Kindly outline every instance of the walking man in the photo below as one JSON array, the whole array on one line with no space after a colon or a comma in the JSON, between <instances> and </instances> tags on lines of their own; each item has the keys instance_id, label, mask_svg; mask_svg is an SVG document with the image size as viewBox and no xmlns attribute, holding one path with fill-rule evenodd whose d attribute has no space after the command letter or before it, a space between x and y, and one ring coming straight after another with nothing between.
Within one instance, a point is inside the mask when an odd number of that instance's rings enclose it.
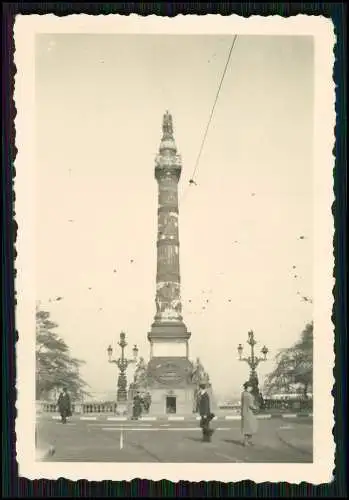
<instances>
[{"instance_id":1,"label":"walking man","mask_svg":"<svg viewBox=\"0 0 349 500\"><path fill-rule=\"evenodd\" d=\"M210 406L210 400L209 395L206 389L206 384L200 384L198 407L199 405L199 413L201 418L200 422L200 426L202 429L202 438L203 442L210 442L213 431L210 427L210 423L214 415L211 413Z\"/></svg>"},{"instance_id":2,"label":"walking man","mask_svg":"<svg viewBox=\"0 0 349 500\"><path fill-rule=\"evenodd\" d=\"M255 405L254 399L251 393L253 388L251 382L246 382L243 387L244 387L241 397L241 429L243 436L243 446L249 446L253 445L252 440L253 435L257 432L257 419L254 411L258 410Z\"/></svg>"},{"instance_id":3,"label":"walking man","mask_svg":"<svg viewBox=\"0 0 349 500\"><path fill-rule=\"evenodd\" d=\"M66 387L64 387L62 392L60 393L57 404L58 406L59 412L61 416L61 420L64 425L67 421L67 417L69 417L72 415L71 410L71 400Z\"/></svg>"}]
</instances>

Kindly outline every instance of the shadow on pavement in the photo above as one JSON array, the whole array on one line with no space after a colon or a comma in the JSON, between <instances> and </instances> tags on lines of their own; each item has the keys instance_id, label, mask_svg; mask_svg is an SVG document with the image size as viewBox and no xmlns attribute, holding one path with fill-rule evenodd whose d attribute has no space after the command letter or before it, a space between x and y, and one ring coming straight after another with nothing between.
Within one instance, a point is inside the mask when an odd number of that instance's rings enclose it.
<instances>
[{"instance_id":1,"label":"shadow on pavement","mask_svg":"<svg viewBox=\"0 0 349 500\"><path fill-rule=\"evenodd\" d=\"M239 445L241 447L246 448L243 445L242 441L238 440L230 439L224 439L224 442L231 444Z\"/></svg>"},{"instance_id":2,"label":"shadow on pavement","mask_svg":"<svg viewBox=\"0 0 349 500\"><path fill-rule=\"evenodd\" d=\"M190 437L186 436L185 438L192 441L197 442L202 442L202 438L196 437Z\"/></svg>"}]
</instances>

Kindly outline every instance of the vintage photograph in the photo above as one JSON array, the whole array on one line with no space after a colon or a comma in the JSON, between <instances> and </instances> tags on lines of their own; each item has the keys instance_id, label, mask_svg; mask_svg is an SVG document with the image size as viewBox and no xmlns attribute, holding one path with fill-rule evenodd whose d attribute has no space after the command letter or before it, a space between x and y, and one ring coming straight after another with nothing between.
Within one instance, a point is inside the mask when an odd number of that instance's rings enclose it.
<instances>
[{"instance_id":1,"label":"vintage photograph","mask_svg":"<svg viewBox=\"0 0 349 500\"><path fill-rule=\"evenodd\" d=\"M39 30L32 35L32 179L26 189L32 189L31 234L33 329L28 347L34 358L35 386L32 391L35 427L34 463L58 471L62 464L167 464L260 464L269 464L315 465L316 411L324 397L315 378L315 351L326 335L331 347L330 315L323 326L316 320L316 298L322 285L317 282L319 259L314 255L319 242L317 230L318 168L331 170L331 164L318 165L315 144L318 137L316 115L316 36L306 32L192 32L137 32L73 30ZM325 376L332 373L332 352L322 362ZM329 137L329 159L334 139ZM324 267L331 279L331 264ZM330 198L325 209L330 213Z\"/></svg>"}]
</instances>

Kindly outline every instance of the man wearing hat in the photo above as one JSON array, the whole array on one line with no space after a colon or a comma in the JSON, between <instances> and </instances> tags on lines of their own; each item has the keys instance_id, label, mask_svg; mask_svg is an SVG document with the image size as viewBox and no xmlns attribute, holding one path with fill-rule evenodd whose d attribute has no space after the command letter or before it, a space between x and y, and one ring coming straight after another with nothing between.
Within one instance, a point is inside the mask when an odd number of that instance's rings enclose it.
<instances>
[{"instance_id":1,"label":"man wearing hat","mask_svg":"<svg viewBox=\"0 0 349 500\"><path fill-rule=\"evenodd\" d=\"M64 425L67 421L67 417L68 417L72 416L71 407L71 400L66 387L64 387L62 392L60 393L57 404L61 416L61 420Z\"/></svg>"},{"instance_id":2,"label":"man wearing hat","mask_svg":"<svg viewBox=\"0 0 349 500\"><path fill-rule=\"evenodd\" d=\"M199 396L198 394L199 402L198 400L199 406L199 413L201 418L200 425L201 429L202 427L203 442L210 442L213 431L210 427L210 423L214 416L211 412L210 407L210 400L209 395L206 389L206 383L200 383L199 388Z\"/></svg>"}]
</instances>

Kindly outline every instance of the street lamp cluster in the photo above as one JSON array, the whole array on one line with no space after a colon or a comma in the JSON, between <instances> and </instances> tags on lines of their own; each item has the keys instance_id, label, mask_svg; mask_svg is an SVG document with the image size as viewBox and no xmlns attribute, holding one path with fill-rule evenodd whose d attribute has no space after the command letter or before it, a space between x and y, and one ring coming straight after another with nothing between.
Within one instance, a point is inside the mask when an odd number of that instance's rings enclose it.
<instances>
[{"instance_id":1,"label":"street lamp cluster","mask_svg":"<svg viewBox=\"0 0 349 500\"><path fill-rule=\"evenodd\" d=\"M252 385L255 396L259 395L258 379L257 372L257 368L260 362L267 361L268 348L264 345L261 351L263 357L259 357L255 355L255 345L258 343L255 339L253 331L249 331L247 343L250 347L250 356L246 357L242 357L243 351L243 345L239 344L237 349L239 356L239 361L244 361L249 365L250 369L250 375L249 380Z\"/></svg>"},{"instance_id":2,"label":"street lamp cluster","mask_svg":"<svg viewBox=\"0 0 349 500\"><path fill-rule=\"evenodd\" d=\"M126 335L123 331L120 334L120 339L118 343L121 349L121 356L117 359L112 358L113 353L113 349L111 345L107 348L108 359L109 363L115 363L119 369L118 385L117 392L117 403L127 403L127 384L126 371L129 365L137 362L138 352L138 348L135 344L132 350L133 357L128 360L125 356L125 349L128 345L126 341Z\"/></svg>"},{"instance_id":3,"label":"street lamp cluster","mask_svg":"<svg viewBox=\"0 0 349 500\"><path fill-rule=\"evenodd\" d=\"M132 350L133 357L128 359L125 355L125 349L128 345L126 341L126 334L121 331L118 344L121 349L121 354L119 358L115 359L113 357L113 349L111 345L107 348L108 359L109 363L116 364L119 370L117 394L117 402L122 405L127 403L127 384L126 371L129 365L137 362L139 348L135 344ZM262 349L261 348L262 357L255 355L255 346L257 342L255 339L253 331L249 331L247 342L250 348L250 355L247 357L243 357L243 345L239 344L237 349L239 356L239 361L244 361L249 365L250 371L249 381L251 382L255 396L259 395L257 368L260 362L267 361L268 348L264 345Z\"/></svg>"}]
</instances>

